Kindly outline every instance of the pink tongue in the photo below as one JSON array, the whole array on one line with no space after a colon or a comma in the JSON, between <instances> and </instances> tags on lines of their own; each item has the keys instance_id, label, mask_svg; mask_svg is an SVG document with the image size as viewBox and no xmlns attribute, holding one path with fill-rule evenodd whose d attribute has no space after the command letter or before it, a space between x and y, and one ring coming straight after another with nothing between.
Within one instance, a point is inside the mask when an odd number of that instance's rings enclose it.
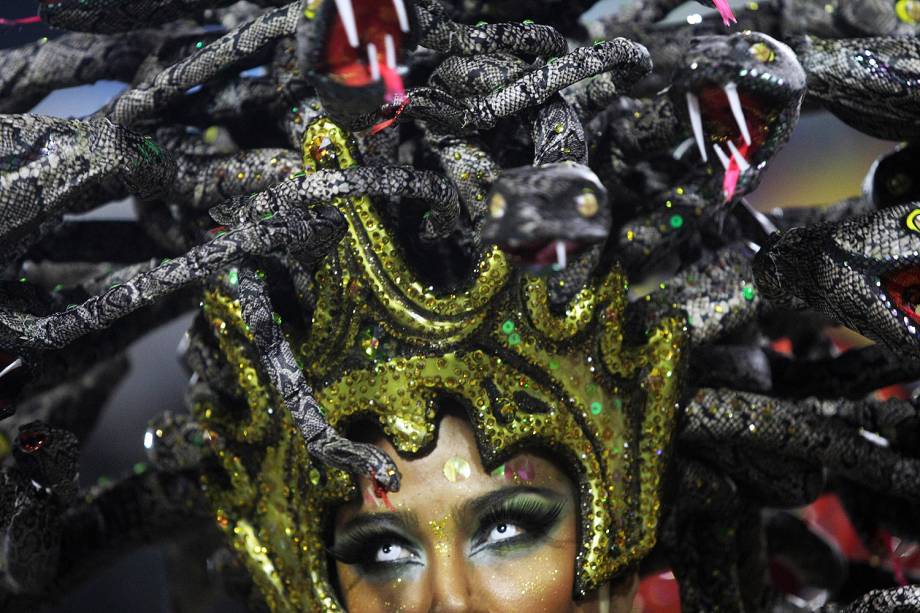
<instances>
[{"instance_id":1,"label":"pink tongue","mask_svg":"<svg viewBox=\"0 0 920 613\"><path fill-rule=\"evenodd\" d=\"M730 160L728 168L725 172L723 183L723 192L725 199L725 204L731 201L735 193L740 175L740 168L734 158L733 156Z\"/></svg>"},{"instance_id":2,"label":"pink tongue","mask_svg":"<svg viewBox=\"0 0 920 613\"><path fill-rule=\"evenodd\" d=\"M371 128L371 134L376 134L393 124L409 102L402 80L397 71L382 63L377 63L385 86L385 101L390 104L396 103L401 104L393 117L387 120L380 122Z\"/></svg>"},{"instance_id":3,"label":"pink tongue","mask_svg":"<svg viewBox=\"0 0 920 613\"><path fill-rule=\"evenodd\" d=\"M729 165L725 172L723 180L723 192L725 199L725 203L729 203L733 198L736 191L738 182L742 173L740 168L733 154L729 159ZM749 147L743 143L738 148L739 152L746 157Z\"/></svg>"},{"instance_id":4,"label":"pink tongue","mask_svg":"<svg viewBox=\"0 0 920 613\"><path fill-rule=\"evenodd\" d=\"M384 63L378 63L379 69L385 85L385 102L392 103L403 98L405 94L405 89L401 78L397 71Z\"/></svg>"},{"instance_id":5,"label":"pink tongue","mask_svg":"<svg viewBox=\"0 0 920 613\"><path fill-rule=\"evenodd\" d=\"M737 21L727 1L728 0L713 0L713 1L723 20L725 26L728 27L733 23L737 23Z\"/></svg>"},{"instance_id":6,"label":"pink tongue","mask_svg":"<svg viewBox=\"0 0 920 613\"><path fill-rule=\"evenodd\" d=\"M0 18L0 26L12 26L21 25L36 24L41 22L41 18L38 16L32 16L30 17L14 19L9 19Z\"/></svg>"}]
</instances>

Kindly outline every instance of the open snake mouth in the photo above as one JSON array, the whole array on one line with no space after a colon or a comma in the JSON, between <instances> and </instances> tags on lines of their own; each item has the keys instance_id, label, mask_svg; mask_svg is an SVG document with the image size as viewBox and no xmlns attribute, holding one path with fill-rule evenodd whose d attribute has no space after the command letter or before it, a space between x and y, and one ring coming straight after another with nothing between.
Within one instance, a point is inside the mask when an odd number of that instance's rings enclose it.
<instances>
[{"instance_id":1,"label":"open snake mouth","mask_svg":"<svg viewBox=\"0 0 920 613\"><path fill-rule=\"evenodd\" d=\"M735 83L730 82L723 86L707 85L696 91L688 91L685 96L694 138L703 161L707 162L714 156L724 169L723 182L723 193L726 203L732 200L744 175L750 171L755 157L769 137L771 120L768 114L769 105L763 98L739 88Z\"/></svg>"},{"instance_id":2,"label":"open snake mouth","mask_svg":"<svg viewBox=\"0 0 920 613\"><path fill-rule=\"evenodd\" d=\"M404 55L407 36L410 32L410 22L408 10L405 0L335 0L335 16L329 23L324 51L325 72L333 81L349 87L360 88L382 80L385 88L385 102L392 102L399 99L405 92L401 76L406 68L398 63Z\"/></svg>"},{"instance_id":3,"label":"open snake mouth","mask_svg":"<svg viewBox=\"0 0 920 613\"><path fill-rule=\"evenodd\" d=\"M548 240L538 240L513 247L506 245L501 245L502 250L509 255L514 263L533 273L543 273L557 271L565 269L573 258L578 257L588 248L590 244L579 241L550 239Z\"/></svg>"},{"instance_id":4,"label":"open snake mouth","mask_svg":"<svg viewBox=\"0 0 920 613\"><path fill-rule=\"evenodd\" d=\"M920 265L912 265L881 276L881 284L884 294L883 299L893 315L901 317L904 323L912 333L917 334L920 329Z\"/></svg>"}]
</instances>

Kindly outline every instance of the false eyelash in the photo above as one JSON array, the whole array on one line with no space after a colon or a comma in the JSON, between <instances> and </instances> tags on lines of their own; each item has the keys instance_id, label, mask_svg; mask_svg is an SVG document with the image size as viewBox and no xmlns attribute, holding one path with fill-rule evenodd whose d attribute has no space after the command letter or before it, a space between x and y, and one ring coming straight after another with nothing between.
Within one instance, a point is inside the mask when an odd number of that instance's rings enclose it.
<instances>
[{"instance_id":1,"label":"false eyelash","mask_svg":"<svg viewBox=\"0 0 920 613\"><path fill-rule=\"evenodd\" d=\"M378 548L388 543L401 545L412 550L417 549L407 539L390 529L377 527L359 526L345 532L335 544L327 548L328 553L336 560L345 564L354 565L373 565L373 556Z\"/></svg>"},{"instance_id":2,"label":"false eyelash","mask_svg":"<svg viewBox=\"0 0 920 613\"><path fill-rule=\"evenodd\" d=\"M546 534L556 522L565 508L565 502L560 500L552 502L530 496L521 496L498 503L487 510L479 517L475 542L480 543L484 541L486 531L497 524L510 523L522 526L527 530L528 534L507 540L507 544L535 538Z\"/></svg>"}]
</instances>

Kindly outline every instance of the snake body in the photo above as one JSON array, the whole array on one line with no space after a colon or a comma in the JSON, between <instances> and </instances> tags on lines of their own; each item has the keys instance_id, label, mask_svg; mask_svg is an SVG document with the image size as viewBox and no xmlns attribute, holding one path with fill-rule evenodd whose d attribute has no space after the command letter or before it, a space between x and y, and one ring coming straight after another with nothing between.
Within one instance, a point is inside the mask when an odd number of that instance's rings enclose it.
<instances>
[{"instance_id":1,"label":"snake body","mask_svg":"<svg viewBox=\"0 0 920 613\"><path fill-rule=\"evenodd\" d=\"M504 248L528 274L546 275L551 310L560 315L589 279L620 264L636 287L627 317L643 328L676 307L685 311L694 362L681 409L670 498L662 515L660 552L677 577L686 611L797 610L794 598L772 597L765 585L768 555L795 557L803 574L831 586L842 561L816 545L796 547L762 510L803 506L833 487L868 537L881 527L907 539L916 534L918 417L912 400L882 402L864 397L875 389L920 378L918 213L912 176L916 130L916 21L905 2L781 0L748 4L736 13L740 24L760 31L725 35L720 17L701 15L699 24L659 24L677 2L637 0L603 23L586 23L603 40L589 42L577 15L587 3L403 0L404 20L393 8L341 49L369 79L349 79L328 51L343 17L332 0L235 4L218 0L62 1L41 3L40 16L68 33L0 54L0 186L0 429L14 441L14 463L0 470L1 604L6 608L37 606L51 584L67 590L111 556L202 523L201 476L224 475L199 425L185 415L168 414L150 426L152 470L77 493L77 435L86 434L126 367L121 353L148 329L196 307L203 287L231 292L252 335L254 366L276 392L315 460L376 479L386 490L399 488L399 475L385 453L343 438L328 426L274 312L280 301L305 322L317 306L317 267L347 232L337 200L366 196L388 230L437 287L457 288L490 244ZM795 126L805 98L868 134L909 142L870 171L867 193L818 212L763 216L743 202ZM194 374L190 402L239 404L240 383L213 330L200 319L191 328L183 354ZM63 120L28 113L48 92L105 78L128 82L130 88L90 118ZM355 164L346 168L316 167L304 154L309 125L328 116L349 130ZM858 601L824 610L853 612L915 610L920 597L913 586L879 592L857 585ZM818 328L834 320L882 342L836 356ZM129 195L135 197L138 221L102 222L68 217ZM392 53L377 45L380 79L373 78L373 35L382 28L395 37ZM765 340L787 334L793 341L790 355L776 354ZM885 438L887 448L866 441L865 431Z\"/></svg>"}]
</instances>

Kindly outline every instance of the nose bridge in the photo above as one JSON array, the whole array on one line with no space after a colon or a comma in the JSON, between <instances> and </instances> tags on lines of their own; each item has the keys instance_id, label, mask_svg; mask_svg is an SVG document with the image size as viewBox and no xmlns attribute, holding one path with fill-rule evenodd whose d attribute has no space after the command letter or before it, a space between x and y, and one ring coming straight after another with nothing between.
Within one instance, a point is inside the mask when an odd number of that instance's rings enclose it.
<instances>
[{"instance_id":1,"label":"nose bridge","mask_svg":"<svg viewBox=\"0 0 920 613\"><path fill-rule=\"evenodd\" d=\"M472 613L479 610L473 601L468 567L465 557L455 544L441 542L435 545L430 577L432 594L430 613L446 613L465 612Z\"/></svg>"}]
</instances>

